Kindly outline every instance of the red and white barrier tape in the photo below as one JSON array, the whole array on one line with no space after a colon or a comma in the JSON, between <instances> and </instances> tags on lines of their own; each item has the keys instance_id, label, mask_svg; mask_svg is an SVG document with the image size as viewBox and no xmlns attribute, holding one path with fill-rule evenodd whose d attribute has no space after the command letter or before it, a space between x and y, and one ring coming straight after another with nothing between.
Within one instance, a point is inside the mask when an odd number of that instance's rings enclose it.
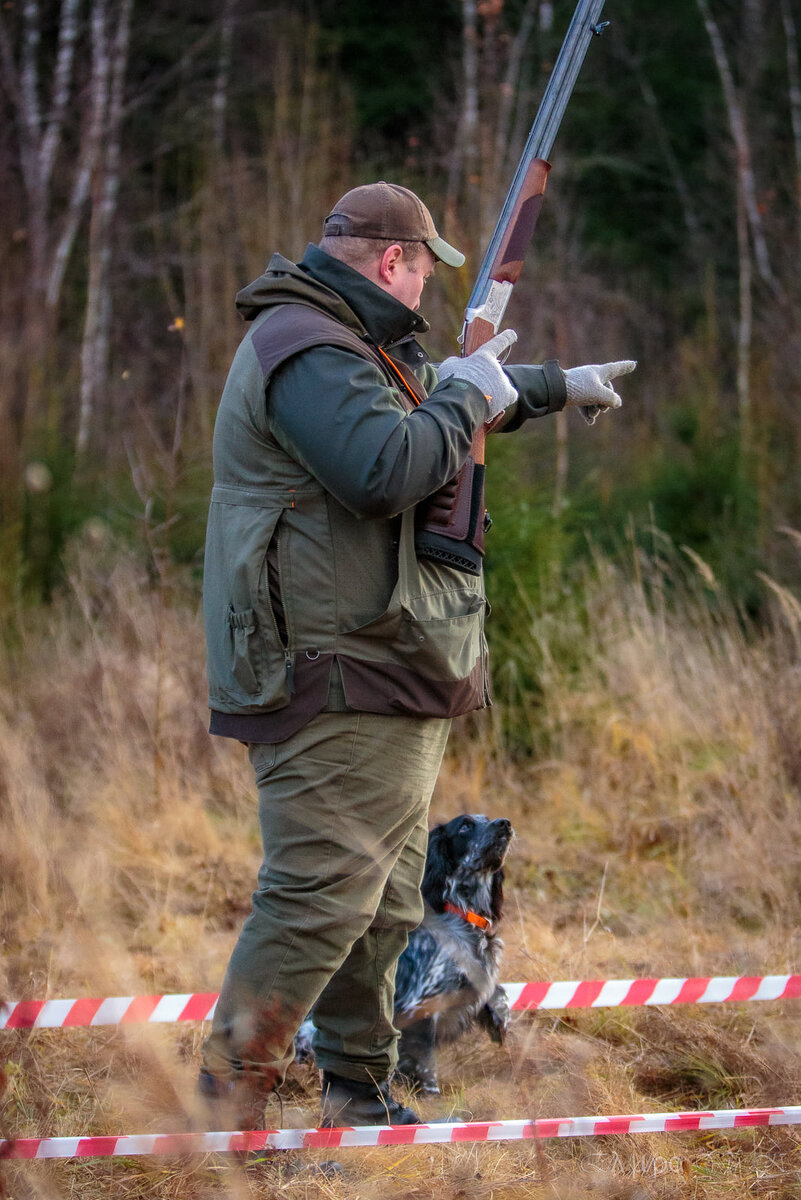
<instances>
[{"instance_id":1,"label":"red and white barrier tape","mask_svg":"<svg viewBox=\"0 0 801 1200\"><path fill-rule=\"evenodd\" d=\"M504 985L511 1008L517 1010L658 1005L787 999L801 997L801 975L773 975L758 977L712 977L585 981L510 983Z\"/></svg>"},{"instance_id":2,"label":"red and white barrier tape","mask_svg":"<svg viewBox=\"0 0 801 1200\"><path fill-rule=\"evenodd\" d=\"M21 1029L115 1025L134 1023L170 1023L211 1019L218 997L218 993L200 994L195 993L152 996L66 999L23 1001L0 1004L0 1029L7 1028Z\"/></svg>"},{"instance_id":3,"label":"red and white barrier tape","mask_svg":"<svg viewBox=\"0 0 801 1200\"><path fill-rule=\"evenodd\" d=\"M331 1129L293 1129L260 1131L73 1137L34 1138L0 1141L0 1158L47 1159L149 1155L183 1155L191 1153L224 1153L321 1148L343 1148L496 1141L730 1129L801 1124L801 1105L778 1108L661 1113L605 1117L592 1116L567 1118L395 1126L372 1126Z\"/></svg>"},{"instance_id":4,"label":"red and white barrier tape","mask_svg":"<svg viewBox=\"0 0 801 1200\"><path fill-rule=\"evenodd\" d=\"M509 983L503 984L512 1010L555 1010L568 1008L764 1001L801 997L801 975L773 975L757 977L748 976ZM132 1023L170 1023L211 1019L217 1000L217 993L191 993L151 996L40 1000L0 1003L0 1029L22 1029L116 1025Z\"/></svg>"}]
</instances>

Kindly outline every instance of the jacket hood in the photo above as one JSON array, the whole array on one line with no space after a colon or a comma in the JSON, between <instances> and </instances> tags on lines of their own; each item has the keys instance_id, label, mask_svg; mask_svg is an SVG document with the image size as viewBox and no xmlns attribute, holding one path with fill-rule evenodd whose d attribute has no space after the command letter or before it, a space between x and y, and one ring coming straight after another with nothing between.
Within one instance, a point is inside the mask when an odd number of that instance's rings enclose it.
<instances>
[{"instance_id":1,"label":"jacket hood","mask_svg":"<svg viewBox=\"0 0 801 1200\"><path fill-rule=\"evenodd\" d=\"M377 345L390 345L412 334L426 332L430 327L424 318L397 300L357 271L310 244L301 262L297 264L279 254L273 255L264 273L236 294L236 307L245 320L252 321L267 308L288 303L305 303L321 309L362 336L368 335Z\"/></svg>"}]
</instances>

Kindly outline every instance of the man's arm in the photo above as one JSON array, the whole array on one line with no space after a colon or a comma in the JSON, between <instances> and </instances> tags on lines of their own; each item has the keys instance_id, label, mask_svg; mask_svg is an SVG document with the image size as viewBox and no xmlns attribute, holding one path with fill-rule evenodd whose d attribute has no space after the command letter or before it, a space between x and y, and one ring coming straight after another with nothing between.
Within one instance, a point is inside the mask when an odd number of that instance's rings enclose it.
<instances>
[{"instance_id":1,"label":"man's arm","mask_svg":"<svg viewBox=\"0 0 801 1200\"><path fill-rule=\"evenodd\" d=\"M504 366L505 373L509 376L518 393L518 400L505 411L503 420L496 428L495 432L510 432L519 429L525 421L560 411L564 408L567 397L565 376L556 360L548 360L541 365L524 365Z\"/></svg>"},{"instance_id":2,"label":"man's arm","mask_svg":"<svg viewBox=\"0 0 801 1200\"><path fill-rule=\"evenodd\" d=\"M468 454L474 432L487 418L487 402L478 388L464 380L451 379L437 386L424 404L407 413L397 390L389 386L374 364L344 350L323 346L304 351L282 365L272 378L267 393L268 416L272 432L285 451L300 462L338 501L358 516L372 518L395 516L431 494L457 473Z\"/></svg>"},{"instance_id":3,"label":"man's arm","mask_svg":"<svg viewBox=\"0 0 801 1200\"><path fill-rule=\"evenodd\" d=\"M504 370L511 380L518 393L518 399L506 409L502 423L495 427L495 431L508 432L519 429L525 421L560 411L566 404L566 393L565 376L556 360L548 360L541 365L504 365ZM416 372L424 387L431 391L437 384L436 364L427 363Z\"/></svg>"},{"instance_id":4,"label":"man's arm","mask_svg":"<svg viewBox=\"0 0 801 1200\"><path fill-rule=\"evenodd\" d=\"M637 364L633 359L562 369L557 360L547 360L541 365L504 365L503 369L517 392L517 399L506 408L492 431L507 432L518 430L524 421L558 412L566 406L578 407L589 424L593 424L598 414L621 405L621 397L615 392L611 381L634 370Z\"/></svg>"}]
</instances>

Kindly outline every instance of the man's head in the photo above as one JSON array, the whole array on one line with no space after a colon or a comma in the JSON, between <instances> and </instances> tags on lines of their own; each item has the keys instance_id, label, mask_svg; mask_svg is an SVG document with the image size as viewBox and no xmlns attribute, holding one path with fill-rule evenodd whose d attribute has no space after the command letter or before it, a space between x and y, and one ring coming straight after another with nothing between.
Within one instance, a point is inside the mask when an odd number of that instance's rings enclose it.
<instances>
[{"instance_id":1,"label":"man's head","mask_svg":"<svg viewBox=\"0 0 801 1200\"><path fill-rule=\"evenodd\" d=\"M354 188L339 200L325 220L320 248L348 264L413 310L418 308L424 284L432 274L437 261L458 267L464 263L464 255L439 237L428 209L414 193L402 187L382 182Z\"/></svg>"}]
</instances>

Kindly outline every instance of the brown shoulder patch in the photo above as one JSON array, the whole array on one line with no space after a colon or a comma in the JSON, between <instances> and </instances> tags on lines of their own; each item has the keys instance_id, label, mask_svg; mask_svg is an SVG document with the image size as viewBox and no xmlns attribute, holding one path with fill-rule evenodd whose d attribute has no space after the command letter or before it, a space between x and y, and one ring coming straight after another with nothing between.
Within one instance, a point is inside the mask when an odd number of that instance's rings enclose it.
<instances>
[{"instance_id":1,"label":"brown shoulder patch","mask_svg":"<svg viewBox=\"0 0 801 1200\"><path fill-rule=\"evenodd\" d=\"M348 350L375 363L384 373L385 369L376 351L353 331L314 307L300 303L287 303L278 307L252 334L252 344L267 381L279 366L296 354L317 345L328 345Z\"/></svg>"}]
</instances>

